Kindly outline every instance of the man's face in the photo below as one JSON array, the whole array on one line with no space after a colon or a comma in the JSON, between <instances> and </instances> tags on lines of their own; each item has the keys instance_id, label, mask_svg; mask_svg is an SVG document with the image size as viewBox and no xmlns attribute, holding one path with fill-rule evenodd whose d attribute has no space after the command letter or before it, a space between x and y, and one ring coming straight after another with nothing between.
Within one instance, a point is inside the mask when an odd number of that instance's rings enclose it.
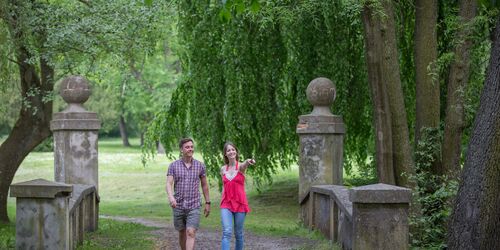
<instances>
[{"instance_id":1,"label":"man's face","mask_svg":"<svg viewBox=\"0 0 500 250\"><path fill-rule=\"evenodd\" d=\"M181 152L184 158L185 157L192 157L194 152L194 146L193 142L189 141L182 145Z\"/></svg>"}]
</instances>

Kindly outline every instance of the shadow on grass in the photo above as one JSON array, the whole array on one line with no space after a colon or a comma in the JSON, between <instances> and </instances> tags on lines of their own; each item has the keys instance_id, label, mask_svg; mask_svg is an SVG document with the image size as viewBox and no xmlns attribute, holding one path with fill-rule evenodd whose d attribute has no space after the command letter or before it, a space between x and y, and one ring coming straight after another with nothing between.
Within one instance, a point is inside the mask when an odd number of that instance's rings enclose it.
<instances>
[{"instance_id":1,"label":"shadow on grass","mask_svg":"<svg viewBox=\"0 0 500 250\"><path fill-rule=\"evenodd\" d=\"M253 204L254 203L264 204L268 206L280 206L284 207L293 206L298 206L298 183L297 179L290 178L273 182L271 186L264 188L262 188L260 193L254 192L249 195L249 199L251 199Z\"/></svg>"}]
</instances>

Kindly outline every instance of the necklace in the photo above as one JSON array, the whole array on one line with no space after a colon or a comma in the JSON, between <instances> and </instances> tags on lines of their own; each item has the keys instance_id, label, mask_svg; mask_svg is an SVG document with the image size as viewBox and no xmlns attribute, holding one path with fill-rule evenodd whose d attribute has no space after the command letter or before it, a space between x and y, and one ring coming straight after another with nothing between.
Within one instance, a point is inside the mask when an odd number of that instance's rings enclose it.
<instances>
[{"instance_id":1,"label":"necklace","mask_svg":"<svg viewBox=\"0 0 500 250\"><path fill-rule=\"evenodd\" d=\"M226 170L224 174L229 181L230 181L235 178L238 172L238 162L236 162L235 169L233 170L229 170L229 165L226 165Z\"/></svg>"}]
</instances>

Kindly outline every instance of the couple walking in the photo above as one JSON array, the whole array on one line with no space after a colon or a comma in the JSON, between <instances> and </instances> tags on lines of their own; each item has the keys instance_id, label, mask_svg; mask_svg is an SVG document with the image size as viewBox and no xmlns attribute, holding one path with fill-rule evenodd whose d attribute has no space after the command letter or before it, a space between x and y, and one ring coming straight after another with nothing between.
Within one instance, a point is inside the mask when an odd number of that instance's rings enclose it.
<instances>
[{"instance_id":1,"label":"couple walking","mask_svg":"<svg viewBox=\"0 0 500 250\"><path fill-rule=\"evenodd\" d=\"M167 182L166 189L170 205L173 210L173 219L175 229L179 231L179 243L182 250L194 248L196 231L199 225L201 210L201 199L199 190L200 182L203 192L205 203L203 212L206 218L210 213L211 205L209 193L209 188L206 176L206 167L202 162L198 161L193 158L194 148L193 140L189 138L180 139L179 148L181 152L181 158L175 161L170 164L167 173ZM238 150L234 144L227 142L223 148L224 165L221 168L220 172L223 183L223 191L220 204L221 212L221 222L223 230L221 245L221 250L230 249L230 245L233 229L234 228L236 243L235 249L239 250L243 248L243 226L246 214L250 211L247 200L244 187L245 179L244 173L248 166L255 164L255 160L249 159L239 163L239 154Z\"/></svg>"}]
</instances>

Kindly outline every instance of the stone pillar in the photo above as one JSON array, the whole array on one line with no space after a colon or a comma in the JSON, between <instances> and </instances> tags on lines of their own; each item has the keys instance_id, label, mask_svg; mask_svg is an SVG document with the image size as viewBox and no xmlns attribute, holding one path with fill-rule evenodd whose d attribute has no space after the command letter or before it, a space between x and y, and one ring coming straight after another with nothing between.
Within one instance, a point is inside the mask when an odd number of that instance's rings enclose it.
<instances>
[{"instance_id":1,"label":"stone pillar","mask_svg":"<svg viewBox=\"0 0 500 250\"><path fill-rule=\"evenodd\" d=\"M411 190L405 188L379 183L380 184L368 185L351 189L349 194L353 207L352 213L353 223L353 230L352 241L353 249L389 249L399 250L409 249L409 225L408 220L409 208L409 204L411 200Z\"/></svg>"},{"instance_id":2,"label":"stone pillar","mask_svg":"<svg viewBox=\"0 0 500 250\"><path fill-rule=\"evenodd\" d=\"M54 167L55 181L71 184L79 184L94 185L98 191L98 131L100 128L100 122L97 117L96 113L87 111L82 104L87 101L91 93L87 80L80 76L70 76L63 80L60 87L60 94L64 100L68 105L66 109L61 112L55 113L51 122L51 128L54 138Z\"/></svg>"},{"instance_id":3,"label":"stone pillar","mask_svg":"<svg viewBox=\"0 0 500 250\"><path fill-rule=\"evenodd\" d=\"M314 106L313 110L310 114L299 116L299 121L296 131L299 137L300 149L299 170L300 174L299 181L299 199L302 209L302 220L307 223L307 196L312 185L318 185L328 184L337 185L343 185L343 142L345 131L345 127L342 118L330 112L330 108L336 96L336 90L334 84L328 78L316 78L310 82L307 88L307 97L310 103Z\"/></svg>"},{"instance_id":4,"label":"stone pillar","mask_svg":"<svg viewBox=\"0 0 500 250\"><path fill-rule=\"evenodd\" d=\"M10 186L10 197L16 197L16 249L70 249L69 210L69 198L72 192L72 185L53 182L42 179L35 180L14 184Z\"/></svg>"}]
</instances>

